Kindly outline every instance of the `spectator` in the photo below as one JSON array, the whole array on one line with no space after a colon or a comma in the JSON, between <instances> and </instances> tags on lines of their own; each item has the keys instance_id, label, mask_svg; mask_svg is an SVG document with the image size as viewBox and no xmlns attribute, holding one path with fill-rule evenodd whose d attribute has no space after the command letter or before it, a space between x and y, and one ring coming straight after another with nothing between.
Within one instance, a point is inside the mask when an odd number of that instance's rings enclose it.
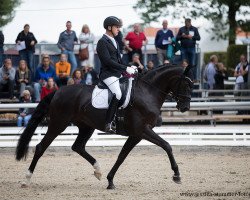
<instances>
[{"instance_id":1,"label":"spectator","mask_svg":"<svg viewBox=\"0 0 250 200\"><path fill-rule=\"evenodd\" d=\"M142 31L141 33L141 28L139 23L135 23L133 27L134 29L134 31L133 32L129 32L125 38L124 43L125 43L125 47L128 52L129 62L133 61L132 60L132 57L134 53L138 53L140 55L141 63L142 61L142 49L141 51L142 46L147 44L148 41L144 33ZM128 40L129 44L127 46L127 42Z\"/></svg>"},{"instance_id":2,"label":"spectator","mask_svg":"<svg viewBox=\"0 0 250 200\"><path fill-rule=\"evenodd\" d=\"M55 81L56 77L56 74L54 68L50 66L50 58L46 56L45 55L42 59L42 64L41 66L37 68L36 73L35 79L34 88L35 101L38 102L40 101L40 93L41 87L46 85L49 77L50 78L52 77Z\"/></svg>"},{"instance_id":3,"label":"spectator","mask_svg":"<svg viewBox=\"0 0 250 200\"><path fill-rule=\"evenodd\" d=\"M26 86L31 85L31 73L27 66L27 64L25 60L20 60L19 62L19 66L16 72L15 77L15 81L17 86L19 90L20 96L22 95L24 90L25 90Z\"/></svg>"},{"instance_id":4,"label":"spectator","mask_svg":"<svg viewBox=\"0 0 250 200\"><path fill-rule=\"evenodd\" d=\"M194 79L192 71L190 70L191 68L189 64L187 59L184 59L181 64L182 68L183 66L184 71L184 75L188 77L193 81L193 77Z\"/></svg>"},{"instance_id":5,"label":"spectator","mask_svg":"<svg viewBox=\"0 0 250 200\"><path fill-rule=\"evenodd\" d=\"M204 73L204 78L207 83L208 87L208 89L213 90L214 88L215 81L214 77L216 73L216 65L218 62L218 57L216 55L212 55L210 58L210 62L208 64L205 68Z\"/></svg>"},{"instance_id":6,"label":"spectator","mask_svg":"<svg viewBox=\"0 0 250 200\"><path fill-rule=\"evenodd\" d=\"M141 64L140 59L140 55L137 53L135 53L132 57L132 62L129 63L129 66L136 66L138 68L138 72L140 73L144 70L144 66Z\"/></svg>"},{"instance_id":7,"label":"spectator","mask_svg":"<svg viewBox=\"0 0 250 200\"><path fill-rule=\"evenodd\" d=\"M154 62L152 60L148 60L147 65L147 70L152 70L154 67Z\"/></svg>"},{"instance_id":8,"label":"spectator","mask_svg":"<svg viewBox=\"0 0 250 200\"><path fill-rule=\"evenodd\" d=\"M55 64L57 79L56 81L58 86L67 85L67 82L70 75L70 72L71 66L69 62L67 62L67 55L65 54L61 54L60 57L60 61Z\"/></svg>"},{"instance_id":9,"label":"spectator","mask_svg":"<svg viewBox=\"0 0 250 200\"><path fill-rule=\"evenodd\" d=\"M67 21L66 26L67 29L60 34L58 42L58 46L61 50L62 53L67 55L68 59L71 64L71 74L77 67L77 63L76 58L74 52L74 45L77 44L78 39L77 38L75 31L71 30L72 26L71 22L69 21Z\"/></svg>"},{"instance_id":10,"label":"spectator","mask_svg":"<svg viewBox=\"0 0 250 200\"><path fill-rule=\"evenodd\" d=\"M42 87L41 94L41 100L46 96L52 92L58 89L58 88L54 81L53 77L49 77L47 81L47 84Z\"/></svg>"},{"instance_id":11,"label":"spectator","mask_svg":"<svg viewBox=\"0 0 250 200\"><path fill-rule=\"evenodd\" d=\"M118 49L122 59L123 55L124 47L125 46L123 40L123 35L121 29L122 25L123 27L123 23L122 19L118 19L120 20L121 28L120 26L120 31L117 33L119 34L114 37L116 41L118 44L119 48Z\"/></svg>"},{"instance_id":12,"label":"spectator","mask_svg":"<svg viewBox=\"0 0 250 200\"><path fill-rule=\"evenodd\" d=\"M11 59L7 58L9 59L5 59L4 64L0 69L0 92L2 92L7 89L8 91L9 97L10 99L14 99L15 98L14 95L15 76L15 68L12 67L12 63Z\"/></svg>"},{"instance_id":13,"label":"spectator","mask_svg":"<svg viewBox=\"0 0 250 200\"><path fill-rule=\"evenodd\" d=\"M4 43L4 36L1 30L0 31L0 67L2 67L3 61L4 48L3 50Z\"/></svg>"},{"instance_id":14,"label":"spectator","mask_svg":"<svg viewBox=\"0 0 250 200\"><path fill-rule=\"evenodd\" d=\"M186 20L185 18L185 26L180 28L176 39L181 41L181 56L182 60L187 59L191 68L193 68L190 70L192 70L194 78L196 78L196 68L195 70L196 65L195 60L196 60L195 56L196 54L195 47L197 39L198 41L200 40L200 36L197 28L191 25L191 19L187 18Z\"/></svg>"},{"instance_id":15,"label":"spectator","mask_svg":"<svg viewBox=\"0 0 250 200\"><path fill-rule=\"evenodd\" d=\"M19 111L19 115L17 121L17 126L20 127L21 127L24 122L24 124L25 128L26 127L31 117L34 110L34 108L20 108ZM29 90L24 90L21 95L20 102L21 103L32 103L31 98L31 96Z\"/></svg>"},{"instance_id":16,"label":"spectator","mask_svg":"<svg viewBox=\"0 0 250 200\"><path fill-rule=\"evenodd\" d=\"M32 74L33 77L35 73L35 69L33 65L33 58L35 50L35 44L37 44L37 41L33 33L28 31L30 30L30 26L27 24L24 25L24 30L19 33L16 39L16 44L20 44L21 42L25 42L25 49L19 51L20 59L20 60L24 60L26 61L29 68Z\"/></svg>"},{"instance_id":17,"label":"spectator","mask_svg":"<svg viewBox=\"0 0 250 200\"><path fill-rule=\"evenodd\" d=\"M82 71L80 69L76 69L73 73L72 76L73 77L69 79L67 85L79 84L83 83L83 78Z\"/></svg>"},{"instance_id":18,"label":"spectator","mask_svg":"<svg viewBox=\"0 0 250 200\"><path fill-rule=\"evenodd\" d=\"M90 85L94 85L98 84L99 79L98 78L97 74L94 69L90 66L88 66L88 65L84 67L83 72L83 84Z\"/></svg>"},{"instance_id":19,"label":"spectator","mask_svg":"<svg viewBox=\"0 0 250 200\"><path fill-rule=\"evenodd\" d=\"M218 63L216 67L216 73L214 77L215 80L214 89L218 89L223 90L224 88L224 80L227 80L228 78L228 76L226 68L225 68L223 63Z\"/></svg>"},{"instance_id":20,"label":"spectator","mask_svg":"<svg viewBox=\"0 0 250 200\"><path fill-rule=\"evenodd\" d=\"M167 58L167 54L166 51L168 47L168 45L172 43L172 38L174 38L173 32L172 31L168 29L168 22L167 20L163 20L162 24L163 28L160 30L158 30L155 38L155 42L154 43L156 48L158 61L159 65L163 65L164 60L168 59Z\"/></svg>"},{"instance_id":21,"label":"spectator","mask_svg":"<svg viewBox=\"0 0 250 200\"><path fill-rule=\"evenodd\" d=\"M246 89L247 87L248 75L248 71L249 65L245 55L241 55L240 58L240 63L236 66L235 70L234 75L236 78L235 90L237 90Z\"/></svg>"},{"instance_id":22,"label":"spectator","mask_svg":"<svg viewBox=\"0 0 250 200\"><path fill-rule=\"evenodd\" d=\"M81 49L85 48L89 48L88 49L89 58L85 60L81 61L81 67L83 68L88 65L93 68L94 66L94 42L95 38L93 34L93 33L90 32L89 26L85 24L86 25L83 25L81 34L79 35L80 47Z\"/></svg>"}]
</instances>

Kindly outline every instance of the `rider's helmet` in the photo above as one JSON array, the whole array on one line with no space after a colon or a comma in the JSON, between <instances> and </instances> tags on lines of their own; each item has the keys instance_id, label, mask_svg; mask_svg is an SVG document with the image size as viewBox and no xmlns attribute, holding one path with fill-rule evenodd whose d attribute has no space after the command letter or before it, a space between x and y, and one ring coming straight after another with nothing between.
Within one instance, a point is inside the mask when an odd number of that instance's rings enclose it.
<instances>
[{"instance_id":1,"label":"rider's helmet","mask_svg":"<svg viewBox=\"0 0 250 200\"><path fill-rule=\"evenodd\" d=\"M117 17L113 16L110 16L106 18L103 23L103 26L107 31L109 26L111 27L114 26L121 26L121 22L120 21Z\"/></svg>"}]
</instances>

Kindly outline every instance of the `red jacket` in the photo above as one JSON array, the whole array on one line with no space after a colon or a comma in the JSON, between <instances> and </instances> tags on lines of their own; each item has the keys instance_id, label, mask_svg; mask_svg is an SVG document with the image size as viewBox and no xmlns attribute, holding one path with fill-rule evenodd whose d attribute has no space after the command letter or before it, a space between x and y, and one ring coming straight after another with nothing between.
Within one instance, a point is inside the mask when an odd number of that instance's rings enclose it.
<instances>
[{"instance_id":1,"label":"red jacket","mask_svg":"<svg viewBox=\"0 0 250 200\"><path fill-rule=\"evenodd\" d=\"M58 87L51 88L53 89L50 89L45 86L46 87L42 87L41 94L41 100L46 96L52 92L58 89L56 88Z\"/></svg>"}]
</instances>

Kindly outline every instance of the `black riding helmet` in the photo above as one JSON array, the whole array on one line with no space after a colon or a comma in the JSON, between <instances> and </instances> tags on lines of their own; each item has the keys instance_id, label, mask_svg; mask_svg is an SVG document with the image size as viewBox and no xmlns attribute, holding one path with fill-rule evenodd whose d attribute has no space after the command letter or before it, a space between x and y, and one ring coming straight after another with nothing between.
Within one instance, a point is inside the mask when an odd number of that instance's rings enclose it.
<instances>
[{"instance_id":1,"label":"black riding helmet","mask_svg":"<svg viewBox=\"0 0 250 200\"><path fill-rule=\"evenodd\" d=\"M110 26L112 27L113 26L121 26L121 22L120 21L117 17L113 16L110 16L106 18L103 23L103 27L107 30L109 25Z\"/></svg>"}]
</instances>

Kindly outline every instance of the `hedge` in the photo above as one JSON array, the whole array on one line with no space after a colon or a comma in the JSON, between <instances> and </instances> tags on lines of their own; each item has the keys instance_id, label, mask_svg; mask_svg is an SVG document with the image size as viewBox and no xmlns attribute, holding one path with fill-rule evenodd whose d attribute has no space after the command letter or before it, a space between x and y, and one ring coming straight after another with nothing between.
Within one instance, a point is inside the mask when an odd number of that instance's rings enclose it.
<instances>
[{"instance_id":1,"label":"hedge","mask_svg":"<svg viewBox=\"0 0 250 200\"><path fill-rule=\"evenodd\" d=\"M219 62L221 62L225 64L226 66L227 60L227 52L206 52L208 53L204 53L204 63L207 64L209 63L210 59L211 56L213 55L217 55L218 57Z\"/></svg>"},{"instance_id":2,"label":"hedge","mask_svg":"<svg viewBox=\"0 0 250 200\"><path fill-rule=\"evenodd\" d=\"M247 45L230 45L229 47L228 45L227 52L227 61L226 65L228 69L232 69L234 70L236 66L239 62L240 56L242 54L247 55Z\"/></svg>"}]
</instances>

